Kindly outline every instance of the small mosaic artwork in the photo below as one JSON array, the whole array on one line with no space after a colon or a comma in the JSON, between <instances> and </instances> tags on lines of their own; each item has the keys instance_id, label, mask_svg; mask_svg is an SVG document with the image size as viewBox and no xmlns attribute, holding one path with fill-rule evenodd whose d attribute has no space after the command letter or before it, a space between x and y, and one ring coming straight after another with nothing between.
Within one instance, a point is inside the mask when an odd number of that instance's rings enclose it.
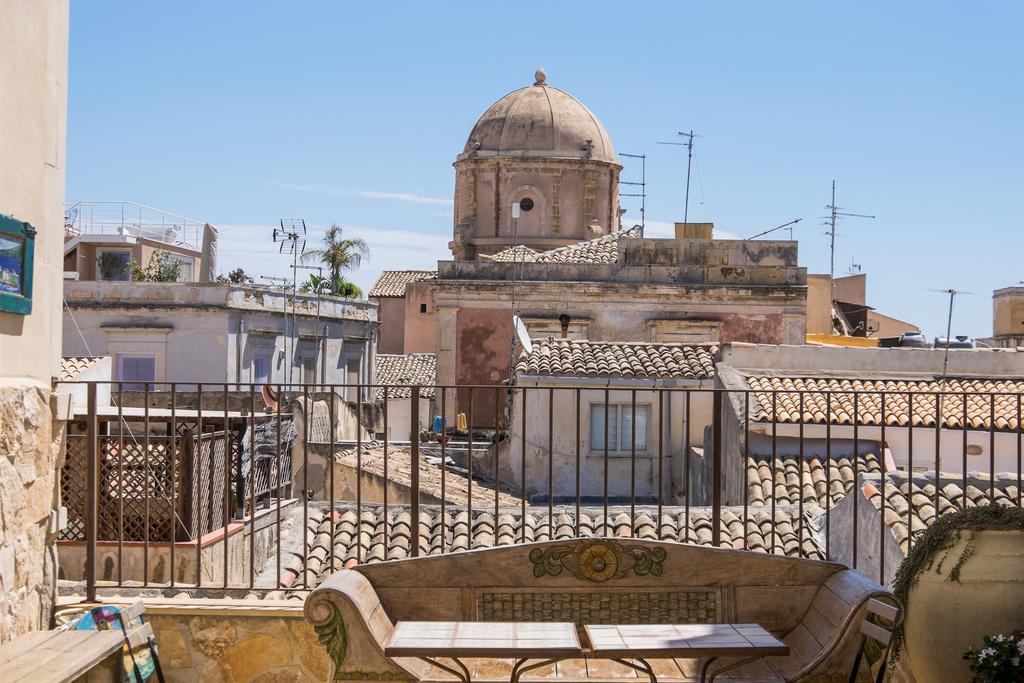
<instances>
[{"instance_id":1,"label":"small mosaic artwork","mask_svg":"<svg viewBox=\"0 0 1024 683\"><path fill-rule=\"evenodd\" d=\"M663 623L717 623L717 594L712 591L691 591L617 592L485 592L480 594L478 604L480 621L525 621L626 624Z\"/></svg>"}]
</instances>

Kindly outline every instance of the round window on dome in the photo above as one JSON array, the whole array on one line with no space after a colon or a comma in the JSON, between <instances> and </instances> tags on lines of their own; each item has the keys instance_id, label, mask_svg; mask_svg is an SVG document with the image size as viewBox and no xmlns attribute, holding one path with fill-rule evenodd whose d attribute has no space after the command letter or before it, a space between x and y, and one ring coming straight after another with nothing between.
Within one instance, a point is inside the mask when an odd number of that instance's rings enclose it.
<instances>
[{"instance_id":1,"label":"round window on dome","mask_svg":"<svg viewBox=\"0 0 1024 683\"><path fill-rule=\"evenodd\" d=\"M531 198L527 197L520 200L519 203L521 211L526 212L531 211L534 207L534 202Z\"/></svg>"}]
</instances>

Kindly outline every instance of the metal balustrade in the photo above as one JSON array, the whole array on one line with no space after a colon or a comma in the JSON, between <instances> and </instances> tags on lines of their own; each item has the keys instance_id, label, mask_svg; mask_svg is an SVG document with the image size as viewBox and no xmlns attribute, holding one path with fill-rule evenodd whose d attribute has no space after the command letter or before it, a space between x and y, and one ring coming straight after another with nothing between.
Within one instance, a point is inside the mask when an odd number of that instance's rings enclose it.
<instances>
[{"instance_id":1,"label":"metal balustrade","mask_svg":"<svg viewBox=\"0 0 1024 683\"><path fill-rule=\"evenodd\" d=\"M153 382L137 393L118 382L88 382L85 419L70 428L60 490L70 520L59 538L66 545L85 544L82 574L90 600L101 585L300 592L347 564L573 536L639 537L842 562L886 583L901 552L940 514L986 502L1021 505L1021 393L784 390L665 387L653 385L411 386L333 385L261 385ZM98 386L108 383L112 406L98 405Z\"/></svg>"}]
</instances>

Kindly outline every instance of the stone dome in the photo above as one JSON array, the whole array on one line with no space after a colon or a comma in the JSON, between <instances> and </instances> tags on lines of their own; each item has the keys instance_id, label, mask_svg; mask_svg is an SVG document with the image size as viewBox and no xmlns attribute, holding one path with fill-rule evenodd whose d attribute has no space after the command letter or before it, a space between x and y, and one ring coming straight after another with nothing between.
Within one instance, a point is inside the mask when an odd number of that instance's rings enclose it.
<instances>
[{"instance_id":1,"label":"stone dome","mask_svg":"<svg viewBox=\"0 0 1024 683\"><path fill-rule=\"evenodd\" d=\"M475 124L459 159L502 156L533 158L566 158L589 159L618 164L609 135L595 115L573 96L548 84L544 69L538 69L535 84L514 91L504 96L488 108Z\"/></svg>"}]
</instances>

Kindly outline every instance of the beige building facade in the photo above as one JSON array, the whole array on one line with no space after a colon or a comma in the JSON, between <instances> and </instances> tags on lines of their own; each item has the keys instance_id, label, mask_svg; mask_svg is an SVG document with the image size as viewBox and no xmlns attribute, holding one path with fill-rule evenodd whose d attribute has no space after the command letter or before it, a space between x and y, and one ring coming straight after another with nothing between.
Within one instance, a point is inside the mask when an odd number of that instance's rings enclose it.
<instances>
[{"instance_id":1,"label":"beige building facade","mask_svg":"<svg viewBox=\"0 0 1024 683\"><path fill-rule=\"evenodd\" d=\"M1024 346L1024 286L1014 286L996 290L993 294L993 336L979 341L993 347L1012 348Z\"/></svg>"},{"instance_id":2,"label":"beige building facade","mask_svg":"<svg viewBox=\"0 0 1024 683\"><path fill-rule=\"evenodd\" d=\"M0 4L0 91L6 95L0 113L0 213L35 229L34 265L30 314L25 315L0 310L0 643L7 642L21 634L50 626L56 575L52 551L59 523L57 474L60 463L69 397L59 398L51 388L60 368L61 312L61 287L66 123L68 11L67 0L11 0Z\"/></svg>"}]
</instances>

